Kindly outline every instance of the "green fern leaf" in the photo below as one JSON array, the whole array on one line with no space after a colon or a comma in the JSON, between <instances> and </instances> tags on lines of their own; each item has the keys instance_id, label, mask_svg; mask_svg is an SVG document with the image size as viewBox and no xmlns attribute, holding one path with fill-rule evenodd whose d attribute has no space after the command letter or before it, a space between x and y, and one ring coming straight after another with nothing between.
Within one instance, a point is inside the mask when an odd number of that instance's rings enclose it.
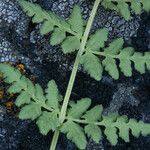
<instances>
[{"instance_id":1,"label":"green fern leaf","mask_svg":"<svg viewBox=\"0 0 150 150\"><path fill-rule=\"evenodd\" d=\"M40 29L40 33L43 35L47 34L50 32L52 32L50 40L51 45L56 45L60 43L64 53L69 53L79 49L80 43L81 38L83 33L83 21L80 8L79 6L75 6L69 19L68 22L61 18L50 12L47 12L43 10L42 9L39 5L35 4L23 0L19 1L19 2L24 11L26 12L28 16L32 17L32 21L35 23L41 23ZM65 33L69 33L69 37L68 34Z\"/></svg>"},{"instance_id":2,"label":"green fern leaf","mask_svg":"<svg viewBox=\"0 0 150 150\"><path fill-rule=\"evenodd\" d=\"M116 5L110 1L106 0L103 0L101 4L104 8L113 10L118 11L119 11Z\"/></svg>"},{"instance_id":3,"label":"green fern leaf","mask_svg":"<svg viewBox=\"0 0 150 150\"><path fill-rule=\"evenodd\" d=\"M116 63L115 59L114 59L110 57L106 57L102 62L103 66L104 66L106 71L108 71L108 73L113 77L111 78L118 79L119 77L119 73Z\"/></svg>"},{"instance_id":4,"label":"green fern leaf","mask_svg":"<svg viewBox=\"0 0 150 150\"><path fill-rule=\"evenodd\" d=\"M150 134L150 125L147 123L142 122L144 121L139 121L138 126L140 129L140 133L144 136L146 136Z\"/></svg>"},{"instance_id":5,"label":"green fern leaf","mask_svg":"<svg viewBox=\"0 0 150 150\"><path fill-rule=\"evenodd\" d=\"M130 18L130 13L128 4L125 2L119 2L118 0L118 5L117 6L121 15L127 20L131 19Z\"/></svg>"},{"instance_id":6,"label":"green fern leaf","mask_svg":"<svg viewBox=\"0 0 150 150\"><path fill-rule=\"evenodd\" d=\"M150 12L150 1L148 0L141 0L143 7L144 10L148 12L149 10Z\"/></svg>"},{"instance_id":7,"label":"green fern leaf","mask_svg":"<svg viewBox=\"0 0 150 150\"><path fill-rule=\"evenodd\" d=\"M44 111L43 113L42 111L42 114L38 119L36 123L38 126L40 131L43 135L47 135L47 134L50 130L54 130L53 131L60 125L58 116L56 115L58 115L56 111L52 112L48 112Z\"/></svg>"},{"instance_id":8,"label":"green fern leaf","mask_svg":"<svg viewBox=\"0 0 150 150\"><path fill-rule=\"evenodd\" d=\"M86 114L81 117L88 121L93 122L97 121L101 119L101 115L103 111L103 109L102 105L98 105L96 106L90 110L86 112Z\"/></svg>"},{"instance_id":9,"label":"green fern leaf","mask_svg":"<svg viewBox=\"0 0 150 150\"><path fill-rule=\"evenodd\" d=\"M46 90L47 95L46 93L47 103L46 101L47 105L48 105L53 108L56 109L60 108L59 107L59 92L56 84L54 80L51 80L50 82L49 80L48 87Z\"/></svg>"},{"instance_id":10,"label":"green fern leaf","mask_svg":"<svg viewBox=\"0 0 150 150\"><path fill-rule=\"evenodd\" d=\"M35 96L35 91L36 91L34 86L32 82L30 82L32 81L26 78L23 80L27 83L27 87L26 90L24 87L24 91L25 90L29 93L30 93L31 97L34 98ZM23 76L22 78L24 78Z\"/></svg>"},{"instance_id":11,"label":"green fern leaf","mask_svg":"<svg viewBox=\"0 0 150 150\"><path fill-rule=\"evenodd\" d=\"M45 102L46 98L45 99L44 93L42 87L38 84L36 84L35 87L35 95L40 102Z\"/></svg>"},{"instance_id":12,"label":"green fern leaf","mask_svg":"<svg viewBox=\"0 0 150 150\"><path fill-rule=\"evenodd\" d=\"M135 69L141 73L141 74L145 73L146 69L145 64L146 61L142 53L138 52L134 53L134 55L132 56L132 60L134 63Z\"/></svg>"},{"instance_id":13,"label":"green fern leaf","mask_svg":"<svg viewBox=\"0 0 150 150\"><path fill-rule=\"evenodd\" d=\"M106 136L108 140L111 144L112 145L116 145L118 141L117 129L116 128L114 124L113 126L113 121L114 123L117 119L118 115L117 113L113 113L107 116L103 116L103 119L101 121L102 123L105 127L104 133Z\"/></svg>"},{"instance_id":14,"label":"green fern leaf","mask_svg":"<svg viewBox=\"0 0 150 150\"><path fill-rule=\"evenodd\" d=\"M115 127L111 127L110 125L110 127L105 129L104 133L107 137L108 141L112 144L110 145L116 145L118 141L117 130Z\"/></svg>"},{"instance_id":15,"label":"green fern leaf","mask_svg":"<svg viewBox=\"0 0 150 150\"><path fill-rule=\"evenodd\" d=\"M2 72L6 82L9 83L11 83L10 88L9 87L8 92L15 93L19 94L18 95L16 103L16 105L20 106L26 104L30 103L31 101L36 104L39 105L41 106L39 107L43 107L48 110L52 110L51 106L49 106L45 103L46 99L45 94L43 91L43 90L39 84L37 84L34 86L32 82L27 78L24 76L22 76L20 72L16 69L7 64L0 64L0 72ZM7 72L10 71L10 73ZM60 95L59 98L60 100Z\"/></svg>"},{"instance_id":16,"label":"green fern leaf","mask_svg":"<svg viewBox=\"0 0 150 150\"><path fill-rule=\"evenodd\" d=\"M69 20L69 24L71 25L71 29L77 33L81 36L82 36L83 32L83 21L80 8L79 6L75 5L73 9L72 13Z\"/></svg>"},{"instance_id":17,"label":"green fern leaf","mask_svg":"<svg viewBox=\"0 0 150 150\"><path fill-rule=\"evenodd\" d=\"M18 71L14 69L14 68L7 64L0 64L0 70L3 74L3 76L5 80L5 82L9 83L13 83L15 81L19 81L21 77L21 73Z\"/></svg>"},{"instance_id":18,"label":"green fern leaf","mask_svg":"<svg viewBox=\"0 0 150 150\"><path fill-rule=\"evenodd\" d=\"M132 70L130 57L133 55L134 51L135 50L131 47L127 47L129 48L125 48L120 52L119 57L120 55L120 62L119 66L124 75L128 77L132 76Z\"/></svg>"},{"instance_id":19,"label":"green fern leaf","mask_svg":"<svg viewBox=\"0 0 150 150\"><path fill-rule=\"evenodd\" d=\"M63 42L63 41L66 37L66 32L65 31L58 28L55 28L54 31L51 36L50 43L52 45L57 45Z\"/></svg>"},{"instance_id":20,"label":"green fern leaf","mask_svg":"<svg viewBox=\"0 0 150 150\"><path fill-rule=\"evenodd\" d=\"M83 66L84 70L87 71L88 74L96 80L97 80L99 81L102 77L103 68L99 59L98 58L98 57L91 53L87 52L85 54L81 56L81 58L80 62Z\"/></svg>"},{"instance_id":21,"label":"green fern leaf","mask_svg":"<svg viewBox=\"0 0 150 150\"><path fill-rule=\"evenodd\" d=\"M103 6L108 9L108 8L112 10L114 10L118 12L127 20L129 20L131 17L130 9L136 14L140 14L142 13L142 9L148 12L150 11L150 1L148 0L130 0L122 1L114 0L116 1L112 0L104 0L102 3Z\"/></svg>"},{"instance_id":22,"label":"green fern leaf","mask_svg":"<svg viewBox=\"0 0 150 150\"><path fill-rule=\"evenodd\" d=\"M70 116L74 118L80 118L83 113L90 107L91 103L91 99L87 98L84 98L78 101L77 102L77 103L72 104L71 107L68 112L68 116Z\"/></svg>"},{"instance_id":23,"label":"green fern leaf","mask_svg":"<svg viewBox=\"0 0 150 150\"><path fill-rule=\"evenodd\" d=\"M140 1L134 0L131 2L131 8L135 13L136 14L141 14L141 11L142 9Z\"/></svg>"},{"instance_id":24,"label":"green fern leaf","mask_svg":"<svg viewBox=\"0 0 150 150\"><path fill-rule=\"evenodd\" d=\"M18 97L17 98L15 102L16 106L20 107L21 105L28 104L31 102L31 97L26 91L22 91Z\"/></svg>"},{"instance_id":25,"label":"green fern leaf","mask_svg":"<svg viewBox=\"0 0 150 150\"><path fill-rule=\"evenodd\" d=\"M102 136L101 129L96 125L90 124L84 127L86 128L84 129L86 134L89 136L87 137L91 137L96 143L99 143L100 139L101 141Z\"/></svg>"},{"instance_id":26,"label":"green fern leaf","mask_svg":"<svg viewBox=\"0 0 150 150\"><path fill-rule=\"evenodd\" d=\"M129 130L131 130L132 135L135 137L139 137L140 135L141 134L145 136L149 134L150 134L150 125L145 123L141 121L139 122L134 119L132 119L128 120L127 116L110 115L111 116L103 116L102 123L105 127L105 131L104 132L108 139L112 145L116 145L118 141L118 136L122 138L125 142L129 142ZM117 128L119 132L118 134L117 132Z\"/></svg>"},{"instance_id":27,"label":"green fern leaf","mask_svg":"<svg viewBox=\"0 0 150 150\"><path fill-rule=\"evenodd\" d=\"M120 126L123 126L121 127L124 129L120 129L122 128L120 127L119 133L119 137L121 137L125 142L129 142L129 129L127 125L126 124L128 123L128 119L127 116L123 115L125 116L118 117L116 123L117 121L118 127L120 123Z\"/></svg>"},{"instance_id":28,"label":"green fern leaf","mask_svg":"<svg viewBox=\"0 0 150 150\"><path fill-rule=\"evenodd\" d=\"M74 36L68 36L62 44L62 49L65 54L68 53L74 52L74 51L79 49L80 45L80 39L78 37Z\"/></svg>"},{"instance_id":29,"label":"green fern leaf","mask_svg":"<svg viewBox=\"0 0 150 150\"><path fill-rule=\"evenodd\" d=\"M18 82L16 82L10 86L8 90L9 93L17 93L21 92L22 88Z\"/></svg>"},{"instance_id":30,"label":"green fern leaf","mask_svg":"<svg viewBox=\"0 0 150 150\"><path fill-rule=\"evenodd\" d=\"M41 115L41 106L40 105L33 102L31 104L24 106L21 110L19 114L19 118L22 119L29 119L34 120Z\"/></svg>"},{"instance_id":31,"label":"green fern leaf","mask_svg":"<svg viewBox=\"0 0 150 150\"><path fill-rule=\"evenodd\" d=\"M95 34L91 35L89 40L88 41L86 46L87 48L88 49L96 51L99 51L99 49L104 47L105 40L106 42L108 38L108 30L106 28L102 28L104 29L101 29L97 31L96 32Z\"/></svg>"},{"instance_id":32,"label":"green fern leaf","mask_svg":"<svg viewBox=\"0 0 150 150\"><path fill-rule=\"evenodd\" d=\"M133 136L137 138L140 136L140 131L141 133L139 126L138 128L138 124L137 120L133 119L130 119L128 124L129 124L131 131Z\"/></svg>"},{"instance_id":33,"label":"green fern leaf","mask_svg":"<svg viewBox=\"0 0 150 150\"><path fill-rule=\"evenodd\" d=\"M144 57L146 65L147 70L150 70L150 52L145 52L144 55Z\"/></svg>"},{"instance_id":34,"label":"green fern leaf","mask_svg":"<svg viewBox=\"0 0 150 150\"><path fill-rule=\"evenodd\" d=\"M85 70L96 80L101 79L103 71L104 70L106 70L111 77L112 75L112 78L117 79L119 78L119 68L123 74L128 77L132 76L132 72L133 68L132 67L132 63L134 64L134 68L139 72L142 74L146 72L146 70L150 70L150 52L141 53L139 52L135 52L133 48L132 47L128 47L124 48L123 47L124 42L122 38L118 38L109 44L108 47L101 48L100 51L100 52L88 50L86 50L86 52L81 58L81 60ZM95 55L99 55L101 59L97 59L99 58ZM119 60L119 67L117 64L117 60ZM86 58L86 54L88 54L87 56L91 56ZM100 66L102 69L99 70ZM102 61L102 63L99 62Z\"/></svg>"},{"instance_id":35,"label":"green fern leaf","mask_svg":"<svg viewBox=\"0 0 150 150\"><path fill-rule=\"evenodd\" d=\"M52 31L54 30L54 26L51 22L47 21L44 21L40 28L40 34L43 35L47 34Z\"/></svg>"},{"instance_id":36,"label":"green fern leaf","mask_svg":"<svg viewBox=\"0 0 150 150\"><path fill-rule=\"evenodd\" d=\"M85 135L82 128L77 124L71 121L68 121L62 125L61 132L65 134L67 134L67 138L69 139L76 144L76 146L80 149L85 149L87 143Z\"/></svg>"},{"instance_id":37,"label":"green fern leaf","mask_svg":"<svg viewBox=\"0 0 150 150\"><path fill-rule=\"evenodd\" d=\"M117 38L119 39L116 39L112 42L110 43L108 47L104 49L104 52L108 54L114 54L115 55L119 53L123 46L124 42L125 41L121 38Z\"/></svg>"}]
</instances>

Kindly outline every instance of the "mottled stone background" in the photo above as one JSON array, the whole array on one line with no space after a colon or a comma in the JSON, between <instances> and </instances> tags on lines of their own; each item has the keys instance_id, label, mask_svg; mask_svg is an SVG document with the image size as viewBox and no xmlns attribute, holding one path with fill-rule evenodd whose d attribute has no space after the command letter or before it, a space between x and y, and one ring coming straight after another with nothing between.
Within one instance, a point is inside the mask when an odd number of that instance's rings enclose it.
<instances>
[{"instance_id":1,"label":"mottled stone background","mask_svg":"<svg viewBox=\"0 0 150 150\"><path fill-rule=\"evenodd\" d=\"M25 65L26 74L30 77L34 77L34 81L40 83L44 88L49 80L52 79L56 80L59 88L63 95L64 95L69 78L75 56L73 55L64 55L59 46L52 47L49 43L49 35L44 37L39 34L39 25L33 24L30 18L25 15L19 6L16 0L0 0L0 62L8 62L16 65L21 64ZM97 82L89 77L86 73L83 72L81 67L80 67L72 94L72 99L76 100L82 97L89 97L93 99L93 105L102 103L105 109L104 115L113 112L118 112L121 114L125 114L131 117L145 121L150 123L150 74L148 73L141 75L135 71L132 78L126 78L121 73L119 81L115 81L106 74L100 82ZM0 150L48 150L52 134L51 132L48 136L42 136L33 122L29 121L22 121L18 119L17 114L18 110L13 106L13 110L8 110L8 104L13 104L14 98L9 95L5 91L8 87L0 80L0 91L4 90L3 96L0 100ZM125 41L125 45L133 46L138 51L150 51L150 13L143 12L141 16L132 15L132 19L130 21L126 21L115 12L107 10L100 6L91 31L92 32L99 28L106 27L109 29L109 41L110 41L117 37L123 37ZM86 0L82 2L79 0L29 0L40 4L43 9L50 10L66 19L68 18L72 9L75 4L79 4L81 7L84 20L88 19L93 4L93 0ZM133 150L150 150L150 136L137 138L130 137L131 141L130 143L125 143L120 139L118 144L114 147L111 146L104 136L104 138L99 144L95 144L90 138L87 146L87 150ZM60 138L57 149L60 150L76 150L76 147L62 135Z\"/></svg>"}]
</instances>

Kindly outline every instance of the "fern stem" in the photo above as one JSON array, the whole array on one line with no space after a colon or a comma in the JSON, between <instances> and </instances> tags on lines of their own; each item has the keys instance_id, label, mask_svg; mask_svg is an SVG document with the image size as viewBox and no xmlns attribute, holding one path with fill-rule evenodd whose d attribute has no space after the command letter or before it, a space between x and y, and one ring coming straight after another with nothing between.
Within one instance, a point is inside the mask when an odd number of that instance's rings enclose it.
<instances>
[{"instance_id":1,"label":"fern stem","mask_svg":"<svg viewBox=\"0 0 150 150\"><path fill-rule=\"evenodd\" d=\"M64 120L65 119L66 113L67 108L70 97L73 87L74 83L78 68L80 62L80 58L82 55L85 49L86 44L89 34L94 18L96 14L96 12L98 8L98 6L101 0L96 0L93 7L92 11L90 15L90 17L87 24L83 37L81 43L80 48L76 57L75 61L71 75L68 85L64 100L61 111L60 116L60 120L62 124Z\"/></svg>"},{"instance_id":2,"label":"fern stem","mask_svg":"<svg viewBox=\"0 0 150 150\"><path fill-rule=\"evenodd\" d=\"M135 59L133 55L126 57L122 56L118 54L110 54L103 52L96 51L92 51L90 50L91 53L97 55L105 57L110 57L114 59L120 59L118 60L123 59L124 59L132 61L134 61L134 59ZM140 57L137 59L141 60L145 60L145 58L144 57ZM133 52L133 54L134 54L134 53ZM144 54L144 53L143 52L143 54ZM149 57L149 59L150 59L150 58Z\"/></svg>"},{"instance_id":3,"label":"fern stem","mask_svg":"<svg viewBox=\"0 0 150 150\"><path fill-rule=\"evenodd\" d=\"M64 99L60 114L59 119L60 117L60 122L63 123L65 119L67 109L70 97L73 87L74 83L78 68L80 62L80 58L82 55L85 49L86 44L90 31L93 22L98 8L99 4L102 0L95 0L95 2L91 13L90 16L89 20L88 20L86 28L81 42L80 48L76 57L75 61L71 75L68 85ZM55 145L55 142L56 144L59 136L59 129L56 129L52 142L52 145ZM52 149L51 148L50 146L50 149L50 150L52 150L56 149L54 148L56 147L52 147L53 148L55 149ZM57 139L56 137L57 134Z\"/></svg>"},{"instance_id":4,"label":"fern stem","mask_svg":"<svg viewBox=\"0 0 150 150\"><path fill-rule=\"evenodd\" d=\"M100 126L106 126L107 124L107 123L102 121L98 122L92 122L82 119L76 119L67 117L64 119L69 120L70 120L77 123L82 124L92 124ZM115 122L114 121L114 123L115 123Z\"/></svg>"},{"instance_id":5,"label":"fern stem","mask_svg":"<svg viewBox=\"0 0 150 150\"><path fill-rule=\"evenodd\" d=\"M56 148L57 143L59 135L59 130L56 130L54 133L52 141L50 148L50 150L55 150Z\"/></svg>"},{"instance_id":6,"label":"fern stem","mask_svg":"<svg viewBox=\"0 0 150 150\"><path fill-rule=\"evenodd\" d=\"M105 57L109 56L110 57L117 59L118 59L122 56L119 57L119 55L109 54L104 52L94 51L90 51L91 53L97 55Z\"/></svg>"}]
</instances>

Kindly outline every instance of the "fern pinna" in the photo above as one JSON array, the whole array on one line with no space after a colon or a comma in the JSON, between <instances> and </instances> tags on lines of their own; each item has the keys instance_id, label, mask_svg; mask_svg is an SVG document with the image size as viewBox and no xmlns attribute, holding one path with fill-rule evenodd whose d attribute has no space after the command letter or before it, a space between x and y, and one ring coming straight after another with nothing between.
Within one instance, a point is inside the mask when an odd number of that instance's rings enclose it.
<instances>
[{"instance_id":1,"label":"fern pinna","mask_svg":"<svg viewBox=\"0 0 150 150\"><path fill-rule=\"evenodd\" d=\"M74 51L80 47L80 42L84 30L80 7L76 6L74 8L73 12L68 21L66 21L61 18L50 12L47 12L44 10L38 5L34 4L24 1L20 0L20 4L25 12L27 12L27 15L31 17L32 17L32 22L35 23L42 23L40 29L40 33L43 35L48 34L46 33L52 32L52 34L50 40L50 44L52 45L56 45L61 44L64 54L65 53L69 52ZM69 36L66 35L68 32Z\"/></svg>"},{"instance_id":2,"label":"fern pinna","mask_svg":"<svg viewBox=\"0 0 150 150\"><path fill-rule=\"evenodd\" d=\"M134 119L128 119L127 116L120 116L116 113L106 116L102 116L103 108L100 104L92 108L91 107L91 99L87 98L83 98L76 103L74 102L70 102L70 106L68 108L64 123L62 125L59 120L60 109L62 97L59 92L56 84L54 80L49 81L48 85L46 90L44 92L39 84L33 84L29 79L24 76L16 69L7 64L0 64L0 71L2 72L6 82L10 84L8 92L13 93L17 93L18 96L15 102L17 106L21 108L19 115L19 119L28 119L35 120L38 127L41 133L45 136L50 130L54 131L58 126L63 134L67 134L67 138L71 140L75 143L77 147L81 149L85 149L87 142L86 135L92 139L97 143L101 140L102 136L102 131L103 131L101 127L105 127L103 134L105 134L107 138L112 145L116 145L118 141L118 137L121 137L125 142L129 142L129 131L131 130L133 136L138 137L141 135L145 136L150 134L150 125L140 121L139 122ZM81 123L83 126L81 127Z\"/></svg>"},{"instance_id":3,"label":"fern pinna","mask_svg":"<svg viewBox=\"0 0 150 150\"><path fill-rule=\"evenodd\" d=\"M70 17L67 21L57 16L51 12L48 12L44 10L38 5L26 1L20 0L19 3L28 16L32 17L33 23L40 23L40 33L43 35L50 33L50 45L60 45L65 54L75 52L76 50L77 54L75 61L64 99L61 95L54 80L49 81L45 92L39 84L33 84L29 79L24 76L16 69L7 64L0 64L0 70L3 74L6 83L11 84L7 92L19 94L15 103L20 109L19 118L35 120L41 133L45 136L50 130L54 131L54 134L50 150L55 150L60 131L68 136L68 138L76 144L79 149L85 149L87 141L87 137L92 138L97 143L102 139L102 133L106 135L107 138L112 145L116 145L118 141L118 137L121 137L125 142L129 142L129 131L131 130L133 136L138 137L141 135L145 136L150 134L150 125L141 121L137 121L134 119L128 119L127 116L120 116L116 113L105 116L103 114L103 107L100 105L91 108L91 99L87 98L83 98L75 103L76 102L69 102L79 64L83 66L83 68L90 76L96 80L100 80L104 71L106 71L115 79L119 79L119 69L125 76L129 77L132 76L132 64L134 64L134 69L141 73L145 73L148 70L150 70L150 52L141 53L136 51L131 47L124 47L124 42L122 38L119 38L106 45L108 38L108 30L105 28L97 30L97 31L89 36L90 30L99 4L100 4L107 8L115 10L121 13L126 19L130 18L129 6L137 14L141 13L142 9L149 11L150 9L150 1L146 0L127 0L123 1L115 0L95 0L95 2L88 21L85 28L82 17L80 7L76 5L74 8Z\"/></svg>"}]
</instances>

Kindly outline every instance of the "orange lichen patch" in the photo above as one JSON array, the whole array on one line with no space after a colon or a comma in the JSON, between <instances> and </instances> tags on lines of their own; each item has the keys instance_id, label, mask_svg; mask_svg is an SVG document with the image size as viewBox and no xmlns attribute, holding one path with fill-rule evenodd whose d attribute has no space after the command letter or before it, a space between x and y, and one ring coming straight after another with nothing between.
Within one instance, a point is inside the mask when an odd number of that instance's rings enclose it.
<instances>
[{"instance_id":1,"label":"orange lichen patch","mask_svg":"<svg viewBox=\"0 0 150 150\"><path fill-rule=\"evenodd\" d=\"M18 69L22 72L25 73L26 72L25 65L23 64L17 64L16 67Z\"/></svg>"},{"instance_id":2,"label":"orange lichen patch","mask_svg":"<svg viewBox=\"0 0 150 150\"><path fill-rule=\"evenodd\" d=\"M14 102L12 101L8 101L10 102L6 102L5 105L8 111L12 111L14 106Z\"/></svg>"},{"instance_id":3,"label":"orange lichen patch","mask_svg":"<svg viewBox=\"0 0 150 150\"><path fill-rule=\"evenodd\" d=\"M0 98L1 100L4 96L4 90L2 89L0 89Z\"/></svg>"}]
</instances>

